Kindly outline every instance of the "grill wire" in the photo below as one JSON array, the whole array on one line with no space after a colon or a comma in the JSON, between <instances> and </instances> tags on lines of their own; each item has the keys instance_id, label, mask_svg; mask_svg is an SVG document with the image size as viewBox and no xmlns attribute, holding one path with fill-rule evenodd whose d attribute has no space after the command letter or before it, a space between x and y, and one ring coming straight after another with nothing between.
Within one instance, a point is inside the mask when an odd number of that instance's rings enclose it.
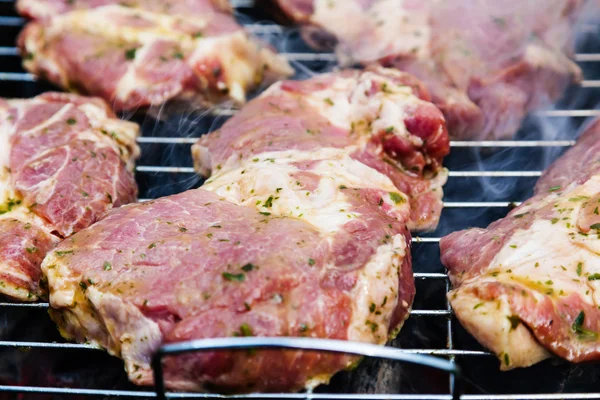
<instances>
[{"instance_id":1,"label":"grill wire","mask_svg":"<svg viewBox=\"0 0 600 400\"><path fill-rule=\"evenodd\" d=\"M467 383L465 399L600 399L600 372L595 364L574 365L554 359L527 369L500 373L494 356L477 344L456 322L445 296L451 286L439 260L438 241L446 233L472 226L484 226L505 215L509 208L530 196L533 185L543 169L563 151L574 143L576 132L587 118L600 115L600 43L584 39L575 58L584 71L585 80L577 87L571 88L555 109L538 112L528 118L515 140L497 141L453 141L451 155L445 160L450 172L445 191L445 208L438 228L435 232L414 238L413 255L417 294L411 316L399 336L391 344L409 354L426 354L456 360L463 369ZM155 392L138 388L128 383L120 362L87 344L66 343L59 337L46 314L47 303L18 304L0 300L0 398L70 398L74 395L104 398L121 397L155 397ZM189 148L200 135L217 128L236 111L228 108L219 108L203 114L188 109L171 115L164 110L156 110L159 120L136 113L123 116L141 123L143 135L138 141L143 150L136 174L142 201L200 186L202 182L194 173ZM238 395L232 398L301 399L451 399L447 374L412 365L398 365L383 361L365 360L356 371L338 374L331 383L310 393ZM0 0L0 97L32 97L44 91L56 89L22 70L14 42L24 20L15 14L13 0ZM298 32L269 23L259 23L247 27L254 35L271 40L295 66L299 77L305 77L308 71L318 72L331 69L336 58L330 53L314 53L300 43ZM265 19L253 5L253 0L233 0L233 4L243 24ZM600 29L599 21L582 23L580 35L585 38L598 37ZM168 393L169 397L221 398L221 395Z\"/></svg>"}]
</instances>

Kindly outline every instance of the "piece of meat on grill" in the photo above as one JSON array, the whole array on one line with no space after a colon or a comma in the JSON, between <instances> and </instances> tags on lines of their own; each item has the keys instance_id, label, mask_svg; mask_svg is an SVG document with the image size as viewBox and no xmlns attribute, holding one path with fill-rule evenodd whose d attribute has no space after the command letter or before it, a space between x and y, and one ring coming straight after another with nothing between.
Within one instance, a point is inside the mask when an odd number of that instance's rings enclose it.
<instances>
[{"instance_id":1,"label":"piece of meat on grill","mask_svg":"<svg viewBox=\"0 0 600 400\"><path fill-rule=\"evenodd\" d=\"M509 138L517 131L526 113L547 104L561 95L566 86L581 79L580 68L570 60L574 20L584 0L506 0L502 1L490 0L474 1L450 0L274 0L292 20L305 24L304 37L309 43L319 47L324 43L335 43L339 60L344 64L367 64L376 62L412 73L425 82L433 97L433 102L444 112L451 137L465 139Z\"/></svg>"},{"instance_id":2,"label":"piece of meat on grill","mask_svg":"<svg viewBox=\"0 0 600 400\"><path fill-rule=\"evenodd\" d=\"M192 148L197 169L207 176L212 171L236 168L261 154L260 160L273 158L268 154L292 154L296 151L308 152L326 149L334 154L341 152L389 177L400 192L407 194L411 208L409 228L416 231L433 230L437 225L442 207L442 185L446 182L447 172L442 166L442 159L449 151L449 141L443 117L439 110L428 101L429 95L418 80L407 74L374 66L365 72L349 70L339 73L322 75L306 81L286 81L275 84L228 122L215 134L202 137ZM255 197L244 192L239 195L249 201ZM299 170L311 168L298 163Z\"/></svg>"},{"instance_id":3,"label":"piece of meat on grill","mask_svg":"<svg viewBox=\"0 0 600 400\"><path fill-rule=\"evenodd\" d=\"M121 0L117 1L113 0L18 0L17 5L17 10L20 14L33 19L49 19L58 14L63 14L70 11L94 8L114 4L121 4L127 7L140 7L155 12L183 16L201 16L206 13L211 13L217 11L232 13L232 7L228 0Z\"/></svg>"},{"instance_id":4,"label":"piece of meat on grill","mask_svg":"<svg viewBox=\"0 0 600 400\"><path fill-rule=\"evenodd\" d=\"M457 317L467 330L500 358L502 370L529 366L554 354L574 362L600 359L600 282L600 120L596 120L583 134L576 145L546 171L536 186L534 196L486 229L475 228L453 233L443 238L440 245L443 264L447 267L454 287L448 296Z\"/></svg>"},{"instance_id":5,"label":"piece of meat on grill","mask_svg":"<svg viewBox=\"0 0 600 400\"><path fill-rule=\"evenodd\" d=\"M212 2L208 0L170 1L142 0L130 1L63 1L19 0L18 7L22 14L36 18L25 27L18 40L26 69L66 89L102 97L111 103L116 110L134 110L164 103L168 101L190 103L205 106L228 100L243 102L247 92L263 81L272 81L289 75L293 72L286 60L250 37L228 12L223 11L224 1Z\"/></svg>"},{"instance_id":6,"label":"piece of meat on grill","mask_svg":"<svg viewBox=\"0 0 600 400\"><path fill-rule=\"evenodd\" d=\"M61 238L65 238L95 222L109 209L135 200L137 191L133 175L133 162L139 151L135 141L138 131L137 124L119 120L101 99L57 93L46 93L32 99L22 100L0 100L0 293L22 301L33 301L45 295L45 286L40 282L41 274L40 265L46 253L52 249Z\"/></svg>"},{"instance_id":7,"label":"piece of meat on grill","mask_svg":"<svg viewBox=\"0 0 600 400\"><path fill-rule=\"evenodd\" d=\"M104 219L64 241L45 258L42 269L47 274L53 318L66 338L97 344L123 359L130 379L138 385L153 384L150 360L160 345L194 339L239 336L299 336L338 339L382 344L396 335L409 313L415 291L410 258L410 234L406 226L412 206L390 177L378 171L376 160L384 159L382 148L349 141L349 125L353 118L364 118L364 126L354 132L366 142L398 139L412 139L414 153L428 160L436 142L448 142L442 118L432 119L436 108L412 94L414 80L400 73L380 70L367 72L352 71L320 76L304 82L282 82L248 105L209 139L195 149L203 154L199 164L214 171L210 180L201 188L112 211ZM348 356L314 352L268 350L245 352L214 352L182 355L165 359L165 379L168 389L213 390L232 392L297 390L328 381L332 374L351 365L357 360ZM321 105L340 108L337 122L324 123ZM405 161L405 154L391 150L384 155L399 170ZM369 152L373 167L354 157L357 152ZM234 126L253 144L243 148ZM268 125L270 137L252 134ZM366 114L372 115L371 130L366 130ZM249 120L248 114L262 115L263 121ZM432 138L428 146L419 138ZM284 120L279 110L289 110ZM351 110L343 101L353 100ZM405 128L412 121L412 134ZM265 100L274 104L265 109Z\"/></svg>"}]
</instances>

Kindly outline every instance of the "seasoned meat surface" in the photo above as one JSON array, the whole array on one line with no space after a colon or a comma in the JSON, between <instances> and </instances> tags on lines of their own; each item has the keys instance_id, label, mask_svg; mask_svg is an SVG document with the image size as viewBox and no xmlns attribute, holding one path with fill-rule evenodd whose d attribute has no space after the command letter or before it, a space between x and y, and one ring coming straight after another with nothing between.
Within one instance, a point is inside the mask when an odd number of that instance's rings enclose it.
<instances>
[{"instance_id":1,"label":"seasoned meat surface","mask_svg":"<svg viewBox=\"0 0 600 400\"><path fill-rule=\"evenodd\" d=\"M276 84L247 106L216 133L201 138L193 148L197 168L205 174L241 166L262 153L266 159L281 156L294 159L297 152L308 153L327 148L333 153L349 154L351 158L367 165L388 177L399 191L407 195L411 206L409 229L420 231L436 229L442 207L442 186L446 180L447 172L442 166L442 159L449 151L449 142L443 116L435 106L428 102L429 95L420 82L410 75L389 69L374 67L362 72L354 70L322 75L306 81L285 81ZM312 171L311 162L304 165L299 158L296 163L297 170Z\"/></svg>"},{"instance_id":2,"label":"seasoned meat surface","mask_svg":"<svg viewBox=\"0 0 600 400\"><path fill-rule=\"evenodd\" d=\"M135 139L139 131L136 124L119 120L102 100L58 93L47 93L28 100L0 100L0 226L0 293L22 300L36 300L46 292L40 284L41 275L40 264L46 253L62 238L67 237L97 221L107 210L136 200L137 189L133 177L133 162L139 152Z\"/></svg>"},{"instance_id":3,"label":"seasoned meat surface","mask_svg":"<svg viewBox=\"0 0 600 400\"><path fill-rule=\"evenodd\" d=\"M164 103L170 100L205 106L227 100L243 102L247 91L262 81L274 80L290 75L293 71L284 59L251 38L226 10L226 2L205 0L171 1L142 0L138 1L57 1L19 0L18 7L22 13L37 19L27 25L18 39L26 69L66 89L99 96L110 102L116 110L134 110Z\"/></svg>"},{"instance_id":4,"label":"seasoned meat surface","mask_svg":"<svg viewBox=\"0 0 600 400\"><path fill-rule=\"evenodd\" d=\"M424 81L431 93L435 104L444 112L451 137L463 139L510 138L518 129L526 113L547 104L561 95L566 86L581 79L580 68L570 60L574 20L584 0L511 0L505 1L423 0L275 0L282 10L295 21L305 24L304 35L308 42L318 47L331 42L337 43L336 51L342 64L367 64L376 62L412 73Z\"/></svg>"},{"instance_id":5,"label":"seasoned meat surface","mask_svg":"<svg viewBox=\"0 0 600 400\"><path fill-rule=\"evenodd\" d=\"M458 319L481 343L492 350L500 358L502 369L529 366L554 354L574 362L600 358L600 345L597 337L600 332L600 293L597 286L600 279L600 260L598 253L600 234L600 169L599 159L600 120L595 120L583 134L576 145L551 166L539 180L533 197L485 229L475 228L453 233L443 238L440 244L442 261L448 269L454 288L448 296Z\"/></svg>"},{"instance_id":6,"label":"seasoned meat surface","mask_svg":"<svg viewBox=\"0 0 600 400\"><path fill-rule=\"evenodd\" d=\"M45 258L43 265L50 289L51 315L66 338L94 343L123 358L130 380L139 385L152 385L151 357L161 344L201 338L240 336L298 336L328 338L382 344L396 335L409 313L415 291L411 267L409 230L412 202L391 177L374 167L385 156L401 175L407 152L383 152L381 141L407 140L412 144L413 160L418 153L441 176L441 149L434 158L421 138L431 138L432 149L448 141L443 119L431 104L418 98L414 79L398 72L382 70L364 72L346 71L301 81L277 84L245 107L219 130L210 134L193 147L199 169L212 177L199 189L111 211L103 220L67 239ZM263 350L247 352L216 352L175 356L165 360L165 380L168 388L180 390L214 390L232 392L297 390L327 382L332 374L358 361L347 356L313 352ZM324 122L323 105L333 108L340 107L338 124ZM368 113L371 129L362 126L351 140L349 124L355 117L357 125ZM342 99L355 101L351 113ZM368 154L369 164L355 155ZM416 127L408 131L406 121L413 121ZM264 101L273 102L273 108L265 108Z\"/></svg>"}]
</instances>

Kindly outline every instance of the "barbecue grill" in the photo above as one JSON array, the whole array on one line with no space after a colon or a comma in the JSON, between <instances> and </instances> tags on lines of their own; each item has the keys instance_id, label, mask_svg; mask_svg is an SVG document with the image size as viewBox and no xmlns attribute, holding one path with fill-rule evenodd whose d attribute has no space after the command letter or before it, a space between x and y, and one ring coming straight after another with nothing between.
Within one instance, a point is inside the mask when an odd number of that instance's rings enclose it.
<instances>
[{"instance_id":1,"label":"barbecue grill","mask_svg":"<svg viewBox=\"0 0 600 400\"><path fill-rule=\"evenodd\" d=\"M167 345L161 353L246 346L315 348L321 351L352 351L358 354L376 356L367 359L354 371L337 374L330 384L307 393L238 395L233 398L270 399L450 399L459 391L453 382L454 362L462 367L464 399L600 399L600 368L594 363L575 365L556 359L547 360L531 368L500 373L496 358L479 345L456 322L445 296L451 286L439 260L438 238L453 231L471 226L485 226L506 214L511 207L530 196L534 183L545 167L574 142L576 133L587 118L600 115L600 43L600 21L588 20L579 25L577 58L586 79L577 87L571 88L555 109L539 112L529 117L515 139L508 141L452 141L452 154L445 160L450 173L445 190L445 206L438 230L413 239L413 261L417 290L413 311L398 338L390 343L395 350L337 342L254 338L221 339L195 346ZM87 344L64 343L46 313L47 303L19 304L0 299L0 399L17 397L42 399L131 397L150 398L159 395L150 388L138 388L128 382L121 361ZM190 109L174 112L161 109L151 111L152 116L135 113L122 116L141 123L143 135L138 141L143 150L136 176L140 191L140 201L180 192L200 185L203 181L193 172L190 146L201 135L219 127L236 110L221 107L205 112ZM251 0L233 0L240 19L256 35L272 42L292 61L299 77L335 66L335 58L331 53L312 53L300 40L298 30L263 22L266 18ZM14 42L24 21L14 13L14 0L0 0L0 97L29 97L54 88L24 72ZM167 393L168 397L222 398L222 395ZM424 359L420 355L437 356Z\"/></svg>"}]
</instances>

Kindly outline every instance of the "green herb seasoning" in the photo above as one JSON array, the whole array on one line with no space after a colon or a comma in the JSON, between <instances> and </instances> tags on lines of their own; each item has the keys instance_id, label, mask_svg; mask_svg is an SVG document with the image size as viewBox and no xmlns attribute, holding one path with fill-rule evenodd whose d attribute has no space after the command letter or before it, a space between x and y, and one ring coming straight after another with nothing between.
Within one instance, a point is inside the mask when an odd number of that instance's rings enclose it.
<instances>
[{"instance_id":1,"label":"green herb seasoning","mask_svg":"<svg viewBox=\"0 0 600 400\"><path fill-rule=\"evenodd\" d=\"M255 267L252 263L248 263L243 266L242 267L241 269L246 272L252 271Z\"/></svg>"},{"instance_id":2,"label":"green herb seasoning","mask_svg":"<svg viewBox=\"0 0 600 400\"><path fill-rule=\"evenodd\" d=\"M585 320L585 315L584 311L581 311L575 319L572 325L572 331L576 333L580 333L583 329L583 324Z\"/></svg>"},{"instance_id":3,"label":"green herb seasoning","mask_svg":"<svg viewBox=\"0 0 600 400\"><path fill-rule=\"evenodd\" d=\"M222 275L223 279L227 280L228 281L235 281L242 282L245 280L245 276L243 273L237 274L232 274L227 272L223 272Z\"/></svg>"},{"instance_id":4,"label":"green herb seasoning","mask_svg":"<svg viewBox=\"0 0 600 400\"><path fill-rule=\"evenodd\" d=\"M584 339L595 338L597 337L597 333L583 328L585 320L585 312L582 310L575 319L572 325L572 331L578 335L580 339Z\"/></svg>"},{"instance_id":5,"label":"green herb seasoning","mask_svg":"<svg viewBox=\"0 0 600 400\"><path fill-rule=\"evenodd\" d=\"M125 51L125 58L128 60L132 60L135 58L136 54L137 48L133 48Z\"/></svg>"},{"instance_id":6,"label":"green herb seasoning","mask_svg":"<svg viewBox=\"0 0 600 400\"><path fill-rule=\"evenodd\" d=\"M253 336L253 333L251 328L247 323L243 323L240 327L240 336L246 337Z\"/></svg>"},{"instance_id":7,"label":"green herb seasoning","mask_svg":"<svg viewBox=\"0 0 600 400\"><path fill-rule=\"evenodd\" d=\"M405 200L403 196L396 192L390 192L389 195L390 199L396 204L400 204L405 202Z\"/></svg>"},{"instance_id":8,"label":"green herb seasoning","mask_svg":"<svg viewBox=\"0 0 600 400\"><path fill-rule=\"evenodd\" d=\"M515 315L511 315L513 316L508 316L507 318L509 321L511 325L511 331L517 328L521 321L519 317Z\"/></svg>"},{"instance_id":9,"label":"green herb seasoning","mask_svg":"<svg viewBox=\"0 0 600 400\"><path fill-rule=\"evenodd\" d=\"M272 206L273 200L273 196L269 196L269 197L264 203L264 207L269 208L273 207Z\"/></svg>"}]
</instances>

